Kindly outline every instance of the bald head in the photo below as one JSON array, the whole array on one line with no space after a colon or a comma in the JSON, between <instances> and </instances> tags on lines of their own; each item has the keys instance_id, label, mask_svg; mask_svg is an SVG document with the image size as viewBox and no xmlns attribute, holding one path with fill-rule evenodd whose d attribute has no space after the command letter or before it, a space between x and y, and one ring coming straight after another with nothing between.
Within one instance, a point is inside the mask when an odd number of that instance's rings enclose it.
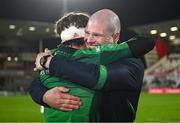
<instances>
[{"instance_id":1,"label":"bald head","mask_svg":"<svg viewBox=\"0 0 180 123\"><path fill-rule=\"evenodd\" d=\"M111 10L107 9L103 9L101 10L100 10L96 12L90 17L89 22L94 21L96 21L96 23L101 24L107 25L109 31L115 34L116 33L120 33L120 28L121 28L120 24L120 20L118 16Z\"/></svg>"},{"instance_id":2,"label":"bald head","mask_svg":"<svg viewBox=\"0 0 180 123\"><path fill-rule=\"evenodd\" d=\"M96 12L91 16L85 29L85 39L84 37L87 47L92 47L100 45L107 43L117 43L119 41L120 33L120 21L118 16L112 11L108 9L103 9Z\"/></svg>"}]
</instances>

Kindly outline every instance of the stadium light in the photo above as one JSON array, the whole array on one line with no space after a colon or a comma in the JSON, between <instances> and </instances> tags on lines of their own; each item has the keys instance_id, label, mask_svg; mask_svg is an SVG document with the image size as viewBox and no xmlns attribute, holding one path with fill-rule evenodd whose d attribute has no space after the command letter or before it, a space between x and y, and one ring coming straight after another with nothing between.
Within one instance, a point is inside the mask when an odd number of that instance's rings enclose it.
<instances>
[{"instance_id":1,"label":"stadium light","mask_svg":"<svg viewBox=\"0 0 180 123\"><path fill-rule=\"evenodd\" d=\"M153 34L157 34L157 30L152 30L151 29L150 34L155 35Z\"/></svg>"},{"instance_id":2,"label":"stadium light","mask_svg":"<svg viewBox=\"0 0 180 123\"><path fill-rule=\"evenodd\" d=\"M178 29L178 27L171 27L170 30L173 31L177 31Z\"/></svg>"},{"instance_id":3,"label":"stadium light","mask_svg":"<svg viewBox=\"0 0 180 123\"><path fill-rule=\"evenodd\" d=\"M9 29L15 29L17 27L14 25L9 25Z\"/></svg>"},{"instance_id":4,"label":"stadium light","mask_svg":"<svg viewBox=\"0 0 180 123\"><path fill-rule=\"evenodd\" d=\"M164 33L160 33L160 37L166 37L167 35L167 33L163 32Z\"/></svg>"},{"instance_id":5,"label":"stadium light","mask_svg":"<svg viewBox=\"0 0 180 123\"><path fill-rule=\"evenodd\" d=\"M14 57L14 61L18 62L16 61L18 61L18 57Z\"/></svg>"},{"instance_id":6,"label":"stadium light","mask_svg":"<svg viewBox=\"0 0 180 123\"><path fill-rule=\"evenodd\" d=\"M7 57L7 61L11 61L13 59L10 57L11 56Z\"/></svg>"},{"instance_id":7,"label":"stadium light","mask_svg":"<svg viewBox=\"0 0 180 123\"><path fill-rule=\"evenodd\" d=\"M35 31L35 27L31 26L30 28L29 26L29 31Z\"/></svg>"},{"instance_id":8,"label":"stadium light","mask_svg":"<svg viewBox=\"0 0 180 123\"><path fill-rule=\"evenodd\" d=\"M174 40L176 37L173 35L169 36L170 41L171 40Z\"/></svg>"}]
</instances>

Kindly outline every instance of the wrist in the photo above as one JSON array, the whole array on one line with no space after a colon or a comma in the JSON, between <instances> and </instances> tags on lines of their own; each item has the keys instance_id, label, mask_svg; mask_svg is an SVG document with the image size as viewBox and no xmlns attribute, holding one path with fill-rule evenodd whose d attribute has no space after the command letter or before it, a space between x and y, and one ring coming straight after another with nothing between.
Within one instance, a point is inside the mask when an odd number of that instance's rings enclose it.
<instances>
[{"instance_id":1,"label":"wrist","mask_svg":"<svg viewBox=\"0 0 180 123\"><path fill-rule=\"evenodd\" d=\"M47 59L47 60L44 66L48 69L49 69L50 61L51 63L52 56L49 56Z\"/></svg>"},{"instance_id":2,"label":"wrist","mask_svg":"<svg viewBox=\"0 0 180 123\"><path fill-rule=\"evenodd\" d=\"M44 68L43 69L47 70L49 68L49 64L51 59L48 57L53 57L50 55L46 55L42 57L41 57L40 61L40 65Z\"/></svg>"}]
</instances>

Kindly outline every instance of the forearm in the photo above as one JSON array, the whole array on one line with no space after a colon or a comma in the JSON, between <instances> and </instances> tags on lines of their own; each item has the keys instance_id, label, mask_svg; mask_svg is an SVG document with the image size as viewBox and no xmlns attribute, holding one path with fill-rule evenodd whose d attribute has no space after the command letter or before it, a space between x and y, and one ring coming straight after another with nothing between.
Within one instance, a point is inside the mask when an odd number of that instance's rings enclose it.
<instances>
[{"instance_id":1,"label":"forearm","mask_svg":"<svg viewBox=\"0 0 180 123\"><path fill-rule=\"evenodd\" d=\"M40 81L39 77L35 78L31 83L29 89L29 93L34 101L39 104L45 106L46 106L48 105L43 102L43 96L46 92L48 89L44 86L43 85Z\"/></svg>"},{"instance_id":2,"label":"forearm","mask_svg":"<svg viewBox=\"0 0 180 123\"><path fill-rule=\"evenodd\" d=\"M145 55L147 53L154 48L155 44L155 40L153 38L143 37L137 37L139 36L132 38L129 40L125 42L118 44L103 44L103 45L92 48L83 49L77 50L74 54L74 58L76 59L80 59L80 60L85 62L89 62L86 58L91 59L90 63L101 64L108 64L121 59L123 58L138 57Z\"/></svg>"},{"instance_id":3,"label":"forearm","mask_svg":"<svg viewBox=\"0 0 180 123\"><path fill-rule=\"evenodd\" d=\"M54 56L51 61L50 63L49 70L49 74L55 76L57 76L63 79L70 81L74 83L91 89L95 86L98 81L101 74L100 73L100 69L101 67L99 65L87 63L79 62L71 60L66 60L59 58L61 57L55 56Z\"/></svg>"}]
</instances>

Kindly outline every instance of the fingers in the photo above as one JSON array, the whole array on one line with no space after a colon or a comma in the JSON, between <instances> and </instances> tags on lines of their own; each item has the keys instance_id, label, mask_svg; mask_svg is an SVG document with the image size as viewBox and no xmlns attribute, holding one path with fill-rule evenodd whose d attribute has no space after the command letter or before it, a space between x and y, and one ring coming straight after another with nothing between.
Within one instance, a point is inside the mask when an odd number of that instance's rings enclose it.
<instances>
[{"instance_id":1,"label":"fingers","mask_svg":"<svg viewBox=\"0 0 180 123\"><path fill-rule=\"evenodd\" d=\"M41 65L40 64L40 59L44 56L49 55L53 56L52 55L49 49L47 47L46 49L45 47L44 52L41 52L37 54L35 61L35 66L34 71L42 70L43 69Z\"/></svg>"},{"instance_id":2,"label":"fingers","mask_svg":"<svg viewBox=\"0 0 180 123\"><path fill-rule=\"evenodd\" d=\"M33 69L37 71L38 70L42 70L42 66L40 64L40 60L43 55L43 53L38 53L35 60L35 68L37 69Z\"/></svg>"},{"instance_id":3,"label":"fingers","mask_svg":"<svg viewBox=\"0 0 180 123\"><path fill-rule=\"evenodd\" d=\"M71 111L75 109L78 109L80 107L81 103L80 98L69 94L68 93L64 93L64 92L68 92L69 90L68 88L62 87L55 87L51 89L46 92L43 97L43 101L51 107L59 110L66 111Z\"/></svg>"},{"instance_id":4,"label":"fingers","mask_svg":"<svg viewBox=\"0 0 180 123\"><path fill-rule=\"evenodd\" d=\"M63 99L72 100L76 101L80 101L80 98L72 95L62 93L61 95L60 93L60 98Z\"/></svg>"},{"instance_id":5,"label":"fingers","mask_svg":"<svg viewBox=\"0 0 180 123\"><path fill-rule=\"evenodd\" d=\"M59 110L69 112L73 110L74 109L69 108L71 109L68 108L60 107Z\"/></svg>"},{"instance_id":6,"label":"fingers","mask_svg":"<svg viewBox=\"0 0 180 123\"><path fill-rule=\"evenodd\" d=\"M51 51L47 48L45 48L44 51L44 53L48 54L46 55L51 55Z\"/></svg>"},{"instance_id":7,"label":"fingers","mask_svg":"<svg viewBox=\"0 0 180 123\"><path fill-rule=\"evenodd\" d=\"M78 97L67 94L61 93L60 95L60 99L61 99L59 103L60 105L59 104L59 109L63 111L71 111L75 109L79 109L81 104L80 98Z\"/></svg>"},{"instance_id":8,"label":"fingers","mask_svg":"<svg viewBox=\"0 0 180 123\"><path fill-rule=\"evenodd\" d=\"M40 65L40 61L42 57L47 55L51 55L50 49L49 51L47 48L45 53L41 53L43 52L37 54L35 61L35 67L34 71L41 70L44 68Z\"/></svg>"},{"instance_id":9,"label":"fingers","mask_svg":"<svg viewBox=\"0 0 180 123\"><path fill-rule=\"evenodd\" d=\"M47 48L45 48L44 51L46 53L50 52L51 51Z\"/></svg>"},{"instance_id":10,"label":"fingers","mask_svg":"<svg viewBox=\"0 0 180 123\"><path fill-rule=\"evenodd\" d=\"M35 71L35 72L39 70L35 67L35 68L32 69Z\"/></svg>"},{"instance_id":11,"label":"fingers","mask_svg":"<svg viewBox=\"0 0 180 123\"><path fill-rule=\"evenodd\" d=\"M76 100L62 99L60 103L66 105L72 105L76 107L77 105L77 107L81 105L81 104L80 100L76 101ZM70 107L69 106L69 108L70 108Z\"/></svg>"},{"instance_id":12,"label":"fingers","mask_svg":"<svg viewBox=\"0 0 180 123\"><path fill-rule=\"evenodd\" d=\"M66 104L62 104L60 108L59 109L63 111L72 111L74 109L79 109L79 106L72 105Z\"/></svg>"},{"instance_id":13,"label":"fingers","mask_svg":"<svg viewBox=\"0 0 180 123\"><path fill-rule=\"evenodd\" d=\"M68 92L70 90L68 88L62 87L54 87L57 89L61 92Z\"/></svg>"},{"instance_id":14,"label":"fingers","mask_svg":"<svg viewBox=\"0 0 180 123\"><path fill-rule=\"evenodd\" d=\"M80 103L78 102L71 102L68 100L65 101L65 99L63 103L62 101L62 104L58 107L61 107L59 109L63 111L71 111L75 109L79 109L80 107ZM73 104L74 103L76 105L70 105ZM71 104L69 104L70 102ZM77 104L78 104L78 105L77 106Z\"/></svg>"}]
</instances>

